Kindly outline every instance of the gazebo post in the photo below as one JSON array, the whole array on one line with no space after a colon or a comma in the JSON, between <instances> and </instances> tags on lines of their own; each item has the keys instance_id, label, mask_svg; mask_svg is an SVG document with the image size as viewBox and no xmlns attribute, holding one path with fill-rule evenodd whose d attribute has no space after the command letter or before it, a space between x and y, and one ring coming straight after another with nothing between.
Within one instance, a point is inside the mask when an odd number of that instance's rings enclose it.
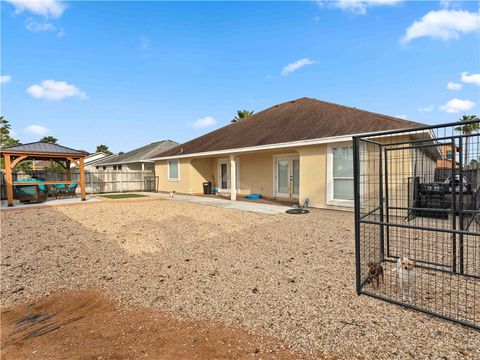
<instances>
[{"instance_id":1,"label":"gazebo post","mask_svg":"<svg viewBox=\"0 0 480 360\"><path fill-rule=\"evenodd\" d=\"M71 164L70 160L67 159L66 162L66 179L67 181L71 181Z\"/></svg>"},{"instance_id":2,"label":"gazebo post","mask_svg":"<svg viewBox=\"0 0 480 360\"><path fill-rule=\"evenodd\" d=\"M80 177L81 195L81 200L84 201L86 200L85 183L85 179L84 162L84 158L82 157L79 159L80 163L80 167L79 169L80 173Z\"/></svg>"},{"instance_id":3,"label":"gazebo post","mask_svg":"<svg viewBox=\"0 0 480 360\"><path fill-rule=\"evenodd\" d=\"M10 154L5 154L4 157L4 162L6 174L5 181L6 179L6 187L8 206L11 207L13 206L13 185L12 176L11 161Z\"/></svg>"}]
</instances>

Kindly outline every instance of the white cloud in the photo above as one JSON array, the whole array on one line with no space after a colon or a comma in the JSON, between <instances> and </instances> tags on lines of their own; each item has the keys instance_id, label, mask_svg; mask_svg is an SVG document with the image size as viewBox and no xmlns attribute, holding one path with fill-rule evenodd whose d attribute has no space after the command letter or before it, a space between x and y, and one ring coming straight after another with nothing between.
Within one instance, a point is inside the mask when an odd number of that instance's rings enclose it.
<instances>
[{"instance_id":1,"label":"white cloud","mask_svg":"<svg viewBox=\"0 0 480 360\"><path fill-rule=\"evenodd\" d=\"M447 89L457 91L455 90L460 90L462 88L462 84L451 82L450 81L447 85Z\"/></svg>"},{"instance_id":2,"label":"white cloud","mask_svg":"<svg viewBox=\"0 0 480 360\"><path fill-rule=\"evenodd\" d=\"M320 1L318 2L320 6L326 5L334 8L338 8L342 10L349 11L357 14L362 15L366 14L368 8L376 6L395 5L401 2L403 0L338 0L336 1Z\"/></svg>"},{"instance_id":3,"label":"white cloud","mask_svg":"<svg viewBox=\"0 0 480 360\"><path fill-rule=\"evenodd\" d=\"M304 58L304 59L299 60L284 67L281 73L282 76L285 76L292 72L293 72L304 66L316 63L308 58Z\"/></svg>"},{"instance_id":4,"label":"white cloud","mask_svg":"<svg viewBox=\"0 0 480 360\"><path fill-rule=\"evenodd\" d=\"M430 106L420 108L416 109L420 112L432 112L434 108L434 106L432 105Z\"/></svg>"},{"instance_id":5,"label":"white cloud","mask_svg":"<svg viewBox=\"0 0 480 360\"><path fill-rule=\"evenodd\" d=\"M41 23L37 22L30 18L28 20L27 18L25 25L28 30L35 33L49 31L56 32L59 37L63 36L64 32L62 28L57 27L51 23Z\"/></svg>"},{"instance_id":6,"label":"white cloud","mask_svg":"<svg viewBox=\"0 0 480 360\"><path fill-rule=\"evenodd\" d=\"M405 119L405 120L409 118L408 117L406 114L400 114L402 115L397 115L395 116L396 118Z\"/></svg>"},{"instance_id":7,"label":"white cloud","mask_svg":"<svg viewBox=\"0 0 480 360\"><path fill-rule=\"evenodd\" d=\"M470 74L467 72L462 72L461 75L461 81L465 83L472 83L480 85L480 74Z\"/></svg>"},{"instance_id":8,"label":"white cloud","mask_svg":"<svg viewBox=\"0 0 480 360\"><path fill-rule=\"evenodd\" d=\"M37 15L40 15L46 18L56 18L60 17L63 13L66 7L61 1L55 0L5 0L15 6L15 13L19 14L25 11L27 11Z\"/></svg>"},{"instance_id":9,"label":"white cloud","mask_svg":"<svg viewBox=\"0 0 480 360\"><path fill-rule=\"evenodd\" d=\"M460 1L456 0L441 0L440 3L440 7L447 9L450 8L458 8L460 5Z\"/></svg>"},{"instance_id":10,"label":"white cloud","mask_svg":"<svg viewBox=\"0 0 480 360\"><path fill-rule=\"evenodd\" d=\"M444 40L454 39L458 39L462 33L466 33L473 32L480 29L480 13L471 12L460 10L440 10L429 12L419 20L414 22L406 31L406 33L401 40L402 42L406 43L416 38L428 36Z\"/></svg>"},{"instance_id":11,"label":"white cloud","mask_svg":"<svg viewBox=\"0 0 480 360\"><path fill-rule=\"evenodd\" d=\"M11 81L11 76L5 75L1 75L0 78L0 84L2 84L7 83Z\"/></svg>"},{"instance_id":12,"label":"white cloud","mask_svg":"<svg viewBox=\"0 0 480 360\"><path fill-rule=\"evenodd\" d=\"M209 116L205 116L205 117L198 119L192 123L189 123L189 125L195 128L204 128L212 126L215 124L216 124L216 120L213 117Z\"/></svg>"},{"instance_id":13,"label":"white cloud","mask_svg":"<svg viewBox=\"0 0 480 360\"><path fill-rule=\"evenodd\" d=\"M40 98L48 100L61 100L67 97L77 97L80 99L86 99L86 94L74 85L69 84L63 81L45 80L40 84L31 85L26 91L32 96L36 98Z\"/></svg>"},{"instance_id":14,"label":"white cloud","mask_svg":"<svg viewBox=\"0 0 480 360\"><path fill-rule=\"evenodd\" d=\"M49 129L43 126L37 125L28 125L24 130L25 133L29 135L39 136L43 136L47 135L50 131Z\"/></svg>"},{"instance_id":15,"label":"white cloud","mask_svg":"<svg viewBox=\"0 0 480 360\"><path fill-rule=\"evenodd\" d=\"M463 100L456 98L454 98L443 105L439 107L439 109L445 112L450 113L458 113L463 111L467 111L475 106L475 103L469 100Z\"/></svg>"}]
</instances>

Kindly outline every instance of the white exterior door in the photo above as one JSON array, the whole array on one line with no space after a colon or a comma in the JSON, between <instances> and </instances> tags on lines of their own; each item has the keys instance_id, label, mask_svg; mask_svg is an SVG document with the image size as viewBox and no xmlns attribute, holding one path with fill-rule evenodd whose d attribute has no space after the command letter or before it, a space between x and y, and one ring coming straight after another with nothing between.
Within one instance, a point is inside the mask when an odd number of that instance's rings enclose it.
<instances>
[{"instance_id":1,"label":"white exterior door","mask_svg":"<svg viewBox=\"0 0 480 360\"><path fill-rule=\"evenodd\" d=\"M283 198L299 198L299 157L296 155L286 155L284 156L279 156L275 157L275 196Z\"/></svg>"},{"instance_id":2,"label":"white exterior door","mask_svg":"<svg viewBox=\"0 0 480 360\"><path fill-rule=\"evenodd\" d=\"M230 187L230 165L228 161L229 160L220 160L218 164L218 181L219 189L221 192L225 192L229 191Z\"/></svg>"},{"instance_id":3,"label":"white exterior door","mask_svg":"<svg viewBox=\"0 0 480 360\"><path fill-rule=\"evenodd\" d=\"M230 167L230 161L227 159L219 159L218 162L218 188L220 192L230 192L230 183L231 185L230 178L231 174ZM239 161L240 160L236 159L236 180L237 178L236 184L237 188L236 192L239 193L240 179L240 174Z\"/></svg>"}]
</instances>

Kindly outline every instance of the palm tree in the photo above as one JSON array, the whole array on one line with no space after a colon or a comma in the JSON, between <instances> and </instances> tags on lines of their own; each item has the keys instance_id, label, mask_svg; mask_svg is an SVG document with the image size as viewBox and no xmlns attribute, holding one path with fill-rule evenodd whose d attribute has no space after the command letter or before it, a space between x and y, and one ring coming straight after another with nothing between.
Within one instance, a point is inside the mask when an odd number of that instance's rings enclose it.
<instances>
[{"instance_id":1,"label":"palm tree","mask_svg":"<svg viewBox=\"0 0 480 360\"><path fill-rule=\"evenodd\" d=\"M470 121L480 120L476 115L463 115L460 121L463 122L471 122L457 127L454 130L462 133L467 136L465 138L465 142L464 157L463 166L467 166L468 162L469 147L470 139L470 135L475 132L480 130L480 123L476 122L472 122Z\"/></svg>"},{"instance_id":2,"label":"palm tree","mask_svg":"<svg viewBox=\"0 0 480 360\"><path fill-rule=\"evenodd\" d=\"M237 110L237 116L230 122L234 123L240 121L249 117L254 113L254 111L242 110Z\"/></svg>"},{"instance_id":3,"label":"palm tree","mask_svg":"<svg viewBox=\"0 0 480 360\"><path fill-rule=\"evenodd\" d=\"M0 116L0 133L3 139L3 136L8 136L10 132L11 128L11 124L10 126L8 119L7 121L4 116Z\"/></svg>"},{"instance_id":4,"label":"palm tree","mask_svg":"<svg viewBox=\"0 0 480 360\"><path fill-rule=\"evenodd\" d=\"M100 144L102 145L98 145L96 149L96 152L102 152L106 154L106 155L110 155L114 154L110 151L108 146L104 144Z\"/></svg>"},{"instance_id":5,"label":"palm tree","mask_svg":"<svg viewBox=\"0 0 480 360\"><path fill-rule=\"evenodd\" d=\"M56 144L58 140L58 139L52 136L45 136L39 141L53 144Z\"/></svg>"}]
</instances>

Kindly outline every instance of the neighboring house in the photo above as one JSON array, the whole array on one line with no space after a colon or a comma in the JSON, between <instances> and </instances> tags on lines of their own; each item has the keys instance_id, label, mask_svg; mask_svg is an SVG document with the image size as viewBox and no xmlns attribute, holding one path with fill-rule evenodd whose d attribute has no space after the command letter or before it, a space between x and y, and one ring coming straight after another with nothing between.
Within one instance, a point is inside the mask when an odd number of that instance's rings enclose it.
<instances>
[{"instance_id":1,"label":"neighboring house","mask_svg":"<svg viewBox=\"0 0 480 360\"><path fill-rule=\"evenodd\" d=\"M147 170L154 171L154 161L150 159L154 154L166 151L179 145L178 143L171 140L162 140L124 153L111 156L101 159L92 164L93 169L90 171L132 171Z\"/></svg>"},{"instance_id":2,"label":"neighboring house","mask_svg":"<svg viewBox=\"0 0 480 360\"><path fill-rule=\"evenodd\" d=\"M33 160L32 163L32 170L44 170L49 168L53 165L51 160ZM78 150L81 152L86 154L85 161L85 170L86 168L86 159L93 154L88 155L90 154L88 152L83 150ZM71 169L75 169L76 168L75 164L71 163Z\"/></svg>"},{"instance_id":3,"label":"neighboring house","mask_svg":"<svg viewBox=\"0 0 480 360\"><path fill-rule=\"evenodd\" d=\"M94 164L100 160L112 155L108 155L102 152L97 152L88 155L85 157L84 162L85 170L89 171L93 171L95 169L93 165ZM76 168L74 164L72 164L72 168Z\"/></svg>"},{"instance_id":4,"label":"neighboring house","mask_svg":"<svg viewBox=\"0 0 480 360\"><path fill-rule=\"evenodd\" d=\"M441 159L437 160L436 167L440 169L452 169L452 164L455 168L459 168L459 147L457 146L443 145L438 147L439 150L441 154ZM455 164L453 165L452 162L454 158Z\"/></svg>"},{"instance_id":5,"label":"neighboring house","mask_svg":"<svg viewBox=\"0 0 480 360\"><path fill-rule=\"evenodd\" d=\"M388 116L308 98L303 98L273 106L239 122L233 123L168 150L154 155L156 176L160 176L158 190L192 194L199 194L203 192L202 183L210 180L220 192L229 194L233 200L238 195L257 193L269 198L284 199L302 203L307 197L312 207L353 207L353 162L352 135L378 132L395 129L417 128L425 125Z\"/></svg>"}]
</instances>

